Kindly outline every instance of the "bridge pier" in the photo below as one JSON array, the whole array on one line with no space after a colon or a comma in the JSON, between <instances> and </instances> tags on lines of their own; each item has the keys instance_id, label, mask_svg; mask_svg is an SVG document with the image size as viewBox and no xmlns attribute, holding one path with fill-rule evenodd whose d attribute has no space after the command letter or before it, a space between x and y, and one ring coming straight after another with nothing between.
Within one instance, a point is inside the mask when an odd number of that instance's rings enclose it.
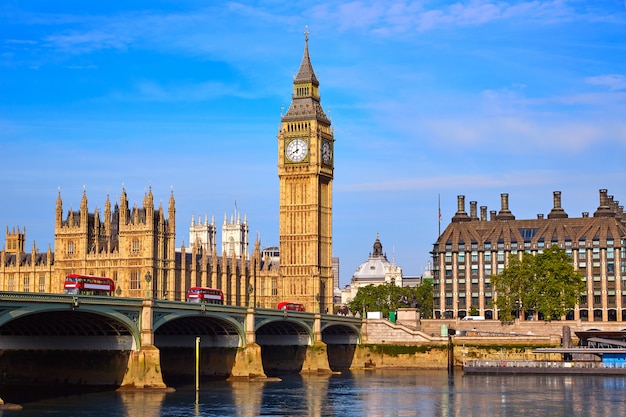
<instances>
[{"instance_id":1,"label":"bridge pier","mask_svg":"<svg viewBox=\"0 0 626 417\"><path fill-rule=\"evenodd\" d=\"M256 343L255 322L255 311L253 307L248 307L246 311L245 328L245 346L238 348L230 378L265 378L267 377L264 371L262 361L261 346Z\"/></svg>"},{"instance_id":2,"label":"bridge pier","mask_svg":"<svg viewBox=\"0 0 626 417\"><path fill-rule=\"evenodd\" d=\"M154 344L153 317L153 300L147 299L142 301L142 306L140 324L140 350L131 352L125 374L120 388L154 388L163 389L167 388L163 380L160 361L160 351Z\"/></svg>"},{"instance_id":3,"label":"bridge pier","mask_svg":"<svg viewBox=\"0 0 626 417\"><path fill-rule=\"evenodd\" d=\"M307 346L305 357L301 373L330 373L332 372L329 364L327 346L322 340L321 323L321 313L316 313L314 317L314 324L313 329L314 339L312 345Z\"/></svg>"}]
</instances>

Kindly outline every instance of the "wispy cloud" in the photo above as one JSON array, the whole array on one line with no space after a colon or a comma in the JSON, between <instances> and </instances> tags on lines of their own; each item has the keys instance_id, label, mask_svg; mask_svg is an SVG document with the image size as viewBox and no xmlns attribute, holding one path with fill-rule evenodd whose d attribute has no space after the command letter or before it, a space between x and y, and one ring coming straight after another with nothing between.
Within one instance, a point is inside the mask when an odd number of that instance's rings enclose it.
<instances>
[{"instance_id":1,"label":"wispy cloud","mask_svg":"<svg viewBox=\"0 0 626 417\"><path fill-rule=\"evenodd\" d=\"M152 81L145 80L136 84L132 90L127 92L115 92L111 94L111 98L118 101L137 102L195 102L208 100L223 97L248 97L249 93L240 88L235 84L230 84L219 82L209 82L165 85Z\"/></svg>"},{"instance_id":2,"label":"wispy cloud","mask_svg":"<svg viewBox=\"0 0 626 417\"><path fill-rule=\"evenodd\" d=\"M590 77L585 80L588 84L608 87L611 91L622 90L626 90L626 75L620 74L605 74L607 75L602 75Z\"/></svg>"}]
</instances>

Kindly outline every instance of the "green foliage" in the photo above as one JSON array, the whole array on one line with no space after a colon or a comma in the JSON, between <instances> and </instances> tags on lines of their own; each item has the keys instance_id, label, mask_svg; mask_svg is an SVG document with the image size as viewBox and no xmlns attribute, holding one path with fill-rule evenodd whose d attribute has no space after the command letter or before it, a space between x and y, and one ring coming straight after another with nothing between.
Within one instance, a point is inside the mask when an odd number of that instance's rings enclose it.
<instances>
[{"instance_id":1,"label":"green foliage","mask_svg":"<svg viewBox=\"0 0 626 417\"><path fill-rule=\"evenodd\" d=\"M389 312L395 311L399 308L404 308L413 307L418 309L422 318L431 318L433 309L433 284L427 281L421 285L416 287L399 287L393 284L389 283L377 286L371 285L360 287L355 298L347 305L353 314L358 313L363 316L367 311L381 311L385 317L389 317Z\"/></svg>"},{"instance_id":2,"label":"green foliage","mask_svg":"<svg viewBox=\"0 0 626 417\"><path fill-rule=\"evenodd\" d=\"M471 304L469 311L469 315L472 316L477 316L479 315L479 311L476 306L472 305Z\"/></svg>"},{"instance_id":3,"label":"green foliage","mask_svg":"<svg viewBox=\"0 0 626 417\"><path fill-rule=\"evenodd\" d=\"M391 356L398 356L402 354L414 355L420 353L427 353L433 350L442 350L446 348L446 346L436 345L398 345L376 344L365 345L374 353L381 354Z\"/></svg>"},{"instance_id":4,"label":"green foliage","mask_svg":"<svg viewBox=\"0 0 626 417\"><path fill-rule=\"evenodd\" d=\"M564 250L553 245L542 253L535 255L524 252L520 260L516 254L510 254L507 267L499 274L492 277L493 290L497 293L497 298L493 303L499 310L499 319L504 322L512 320L516 312L534 311L543 315L545 320L558 319L566 314L569 310L573 309L585 287L582 274L574 269L571 259Z\"/></svg>"}]
</instances>

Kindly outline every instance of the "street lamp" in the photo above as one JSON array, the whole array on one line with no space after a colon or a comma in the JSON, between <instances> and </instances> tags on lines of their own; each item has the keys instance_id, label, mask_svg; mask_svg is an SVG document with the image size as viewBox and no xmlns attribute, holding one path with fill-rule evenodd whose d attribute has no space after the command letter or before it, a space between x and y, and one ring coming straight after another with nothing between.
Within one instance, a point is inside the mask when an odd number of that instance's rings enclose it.
<instances>
[{"instance_id":1,"label":"street lamp","mask_svg":"<svg viewBox=\"0 0 626 417\"><path fill-rule=\"evenodd\" d=\"M254 301L252 295L254 291L254 288L251 283L248 287L247 289L249 298L248 306L250 307L254 307Z\"/></svg>"},{"instance_id":2,"label":"street lamp","mask_svg":"<svg viewBox=\"0 0 626 417\"><path fill-rule=\"evenodd\" d=\"M150 272L151 271L147 271L145 276L145 280L147 284L146 289L146 298L149 299L151 298L150 293L150 285L152 278Z\"/></svg>"}]
</instances>

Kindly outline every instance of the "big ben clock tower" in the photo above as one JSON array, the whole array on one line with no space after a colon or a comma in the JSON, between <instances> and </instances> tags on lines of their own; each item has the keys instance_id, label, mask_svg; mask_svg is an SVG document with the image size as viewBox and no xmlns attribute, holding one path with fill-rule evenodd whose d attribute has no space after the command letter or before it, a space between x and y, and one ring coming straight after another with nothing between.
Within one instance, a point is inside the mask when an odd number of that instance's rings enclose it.
<instances>
[{"instance_id":1,"label":"big ben clock tower","mask_svg":"<svg viewBox=\"0 0 626 417\"><path fill-rule=\"evenodd\" d=\"M320 103L319 84L309 58L307 30L305 34L304 53L300 67L293 83L292 101L288 110L282 117L278 138L278 173L280 185L280 273L282 281L280 288L284 301L302 302L309 312L332 313L333 298L332 245L332 185L334 166L334 141L331 122L324 112Z\"/></svg>"}]
</instances>

